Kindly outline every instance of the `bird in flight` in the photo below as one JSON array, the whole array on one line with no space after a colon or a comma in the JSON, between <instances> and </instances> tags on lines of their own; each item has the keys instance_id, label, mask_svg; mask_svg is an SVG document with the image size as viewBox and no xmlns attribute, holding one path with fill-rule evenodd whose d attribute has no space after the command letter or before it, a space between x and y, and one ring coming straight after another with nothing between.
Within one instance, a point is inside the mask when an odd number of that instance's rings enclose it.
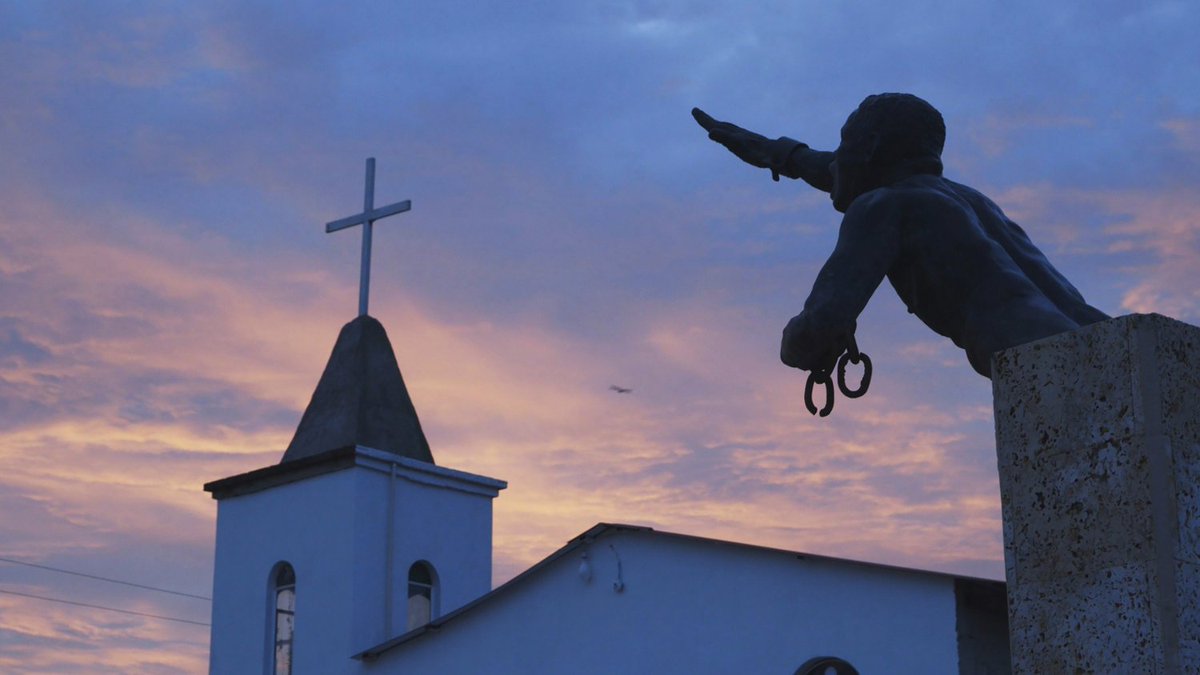
<instances>
[{"instance_id":1,"label":"bird in flight","mask_svg":"<svg viewBox=\"0 0 1200 675\"><path fill-rule=\"evenodd\" d=\"M621 387L616 385L610 385L609 389L619 394L627 394L632 392L632 389L630 388Z\"/></svg>"}]
</instances>

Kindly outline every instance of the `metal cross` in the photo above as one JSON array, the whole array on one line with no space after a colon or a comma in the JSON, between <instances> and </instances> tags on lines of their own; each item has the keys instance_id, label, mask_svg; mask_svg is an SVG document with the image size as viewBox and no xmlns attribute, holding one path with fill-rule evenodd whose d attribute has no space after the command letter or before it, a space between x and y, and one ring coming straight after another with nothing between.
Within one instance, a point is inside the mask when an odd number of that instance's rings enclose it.
<instances>
[{"instance_id":1,"label":"metal cross","mask_svg":"<svg viewBox=\"0 0 1200 675\"><path fill-rule=\"evenodd\" d=\"M330 233L357 225L363 225L362 256L360 275L359 316L367 315L370 273L372 230L374 221L389 216L411 210L411 200L406 200L378 208L374 208L375 158L367 158L366 163L364 209L362 213L326 223L326 232Z\"/></svg>"}]
</instances>

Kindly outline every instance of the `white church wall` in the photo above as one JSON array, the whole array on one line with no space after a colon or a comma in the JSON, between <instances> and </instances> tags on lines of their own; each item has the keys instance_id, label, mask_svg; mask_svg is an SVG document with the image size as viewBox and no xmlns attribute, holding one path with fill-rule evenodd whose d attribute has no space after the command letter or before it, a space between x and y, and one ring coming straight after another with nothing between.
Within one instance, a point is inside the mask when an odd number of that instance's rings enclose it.
<instances>
[{"instance_id":1,"label":"white church wall","mask_svg":"<svg viewBox=\"0 0 1200 675\"><path fill-rule=\"evenodd\" d=\"M383 618L361 628L366 644L360 645L360 650L407 632L407 573L414 562L423 561L431 565L437 575L433 613L435 617L455 609L491 590L492 538L492 500L504 482L409 460L393 461L394 457L361 447L362 466L371 470L360 473L357 505L360 525L355 539L359 550L370 553L358 559L358 571L380 581L379 585L361 586L359 603L375 606L374 617L384 617L387 561L387 502L394 504L391 526L391 632L385 634Z\"/></svg>"},{"instance_id":2,"label":"white church wall","mask_svg":"<svg viewBox=\"0 0 1200 675\"><path fill-rule=\"evenodd\" d=\"M319 468L290 483L279 479L290 475L288 465L268 469L268 479L249 474L249 488L216 487L213 494L219 497L210 670L214 673L266 672L272 661L271 572L281 560L291 564L297 577L293 669L295 675L355 672L361 665L350 656L407 631L408 570L419 559L432 565L437 574L434 617L487 593L491 583L492 500L505 483L358 446L322 473ZM239 483L241 476L225 480Z\"/></svg>"},{"instance_id":3,"label":"white church wall","mask_svg":"<svg viewBox=\"0 0 1200 675\"><path fill-rule=\"evenodd\" d=\"M954 587L952 577L831 560L647 532L627 530L605 534L433 630L384 652L377 660L364 662L368 673L619 673L791 673L808 658L828 654L846 659L864 673L921 674L957 672ZM590 581L582 580L579 569L585 552L592 572Z\"/></svg>"},{"instance_id":4,"label":"white church wall","mask_svg":"<svg viewBox=\"0 0 1200 675\"><path fill-rule=\"evenodd\" d=\"M438 602L434 615L450 612L491 590L492 523L490 502L483 500L465 500L454 494L417 484L400 485L403 507L396 524L396 568L405 574L411 565L418 561L426 561L433 566L438 577ZM437 523L460 522L458 527L436 527ZM403 588L398 590L403 598L407 591Z\"/></svg>"},{"instance_id":5,"label":"white church wall","mask_svg":"<svg viewBox=\"0 0 1200 675\"><path fill-rule=\"evenodd\" d=\"M264 491L223 499L218 503L210 671L215 674L268 672L272 657L271 571L280 560L292 564L296 575L296 612L306 620L296 622L294 662L295 674L345 672L345 655L352 652L353 623L345 620L354 614L350 572L354 555L354 478L350 470L326 474ZM342 617L343 622L309 620L315 614L324 617Z\"/></svg>"}]
</instances>

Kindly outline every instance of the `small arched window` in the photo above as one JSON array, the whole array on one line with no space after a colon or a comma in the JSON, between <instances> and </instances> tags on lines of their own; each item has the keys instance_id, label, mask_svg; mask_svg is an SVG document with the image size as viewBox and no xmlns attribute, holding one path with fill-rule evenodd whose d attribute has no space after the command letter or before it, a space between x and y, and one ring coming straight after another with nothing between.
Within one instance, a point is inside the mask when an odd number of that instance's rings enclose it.
<instances>
[{"instance_id":1,"label":"small arched window","mask_svg":"<svg viewBox=\"0 0 1200 675\"><path fill-rule=\"evenodd\" d=\"M295 621L296 578L294 570L289 563L280 563L271 581L274 588L273 596L273 647L274 651L272 672L276 675L291 675L292 669Z\"/></svg>"},{"instance_id":2,"label":"small arched window","mask_svg":"<svg viewBox=\"0 0 1200 675\"><path fill-rule=\"evenodd\" d=\"M808 660L797 669L794 675L859 675L858 671L848 662L838 657L820 656Z\"/></svg>"},{"instance_id":3,"label":"small arched window","mask_svg":"<svg viewBox=\"0 0 1200 675\"><path fill-rule=\"evenodd\" d=\"M435 597L436 576L432 567L428 562L418 561L410 567L408 578L407 628L411 630L429 622L433 616Z\"/></svg>"}]
</instances>

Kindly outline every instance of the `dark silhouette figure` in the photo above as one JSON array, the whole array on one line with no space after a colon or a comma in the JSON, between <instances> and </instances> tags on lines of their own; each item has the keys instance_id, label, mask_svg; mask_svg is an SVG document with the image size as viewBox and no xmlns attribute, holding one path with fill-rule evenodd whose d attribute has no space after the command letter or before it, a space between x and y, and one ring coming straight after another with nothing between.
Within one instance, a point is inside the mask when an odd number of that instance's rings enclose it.
<instances>
[{"instance_id":1,"label":"dark silhouette figure","mask_svg":"<svg viewBox=\"0 0 1200 675\"><path fill-rule=\"evenodd\" d=\"M802 312L788 323L782 335L781 358L786 365L810 371L829 373L854 336L857 318L885 275L908 309L932 329L965 350L973 369L990 378L990 358L994 352L1110 318L1085 302L1082 296L1033 244L1025 232L980 192L942 177L941 155L945 137L944 119L934 107L914 95L890 93L868 96L849 117L841 130L841 142L835 152L818 151L787 137L772 140L694 109L693 116L714 140L751 165L770 169L776 181L780 175L801 180L831 195L834 208L844 214L835 249L819 273Z\"/></svg>"}]
</instances>

